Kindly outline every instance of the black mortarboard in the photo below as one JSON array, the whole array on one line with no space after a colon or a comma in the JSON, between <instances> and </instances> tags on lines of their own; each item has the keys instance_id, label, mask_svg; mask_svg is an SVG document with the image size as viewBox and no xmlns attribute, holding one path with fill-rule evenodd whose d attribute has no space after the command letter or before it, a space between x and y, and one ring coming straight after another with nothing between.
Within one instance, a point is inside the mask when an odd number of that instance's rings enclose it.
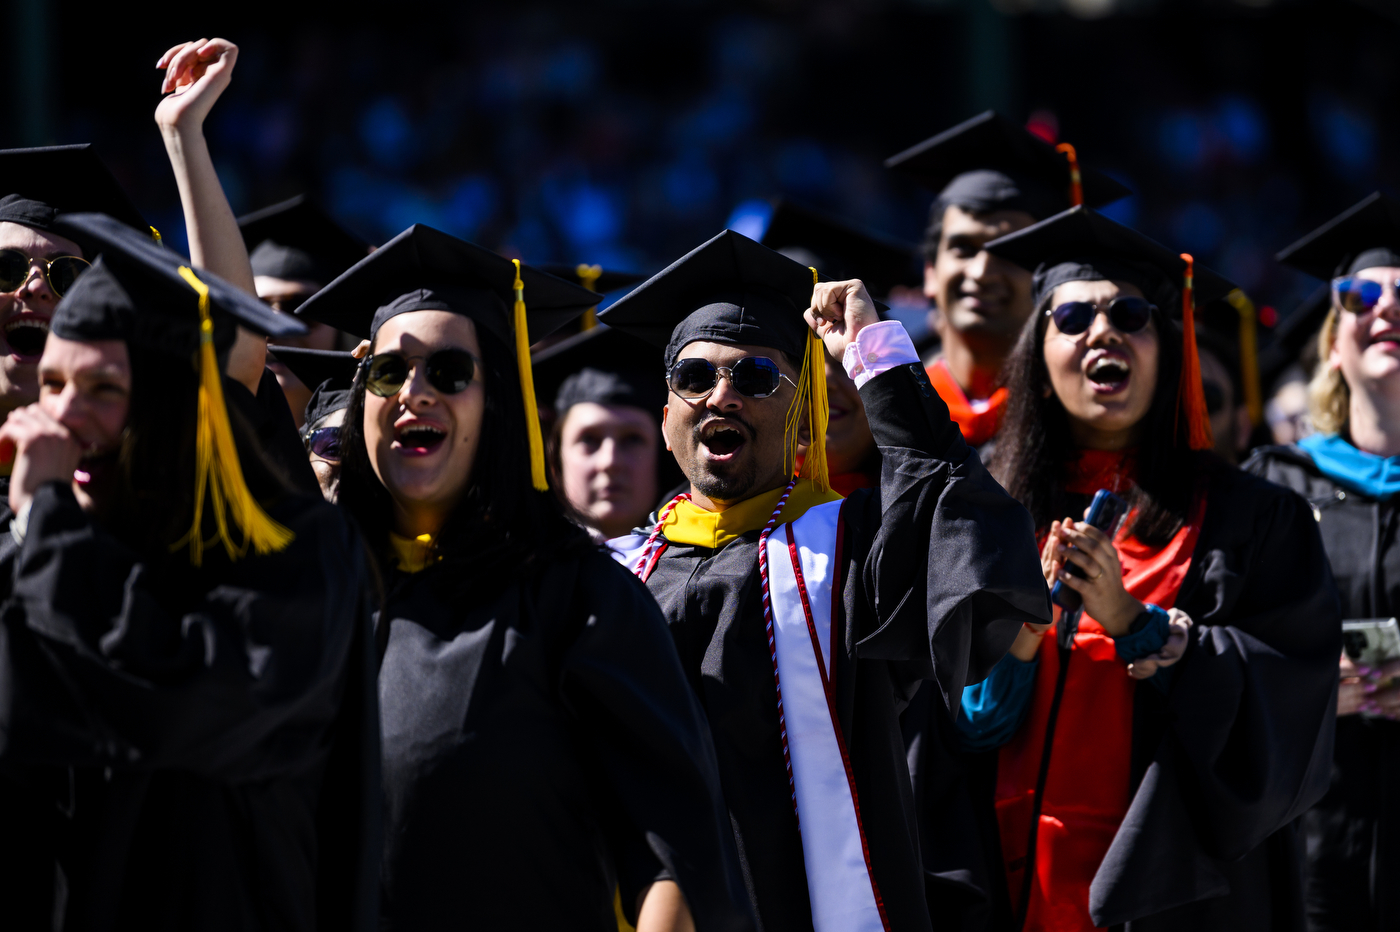
<instances>
[{"instance_id":1,"label":"black mortarboard","mask_svg":"<svg viewBox=\"0 0 1400 932\"><path fill-rule=\"evenodd\" d=\"M726 230L659 272L601 313L602 321L665 349L664 363L668 370L683 346L698 340L776 348L795 360L803 358L809 328L802 315L810 305L814 276L809 268L734 231Z\"/></svg>"},{"instance_id":2,"label":"black mortarboard","mask_svg":"<svg viewBox=\"0 0 1400 932\"><path fill-rule=\"evenodd\" d=\"M1116 280L1134 283L1167 315L1180 318L1182 279L1188 265L1181 255L1134 230L1086 207L1077 207L986 244L988 251L1034 272L1032 301L1036 307L1059 285L1072 281ZM1194 265L1194 288L1198 305L1225 296L1236 286L1204 266Z\"/></svg>"},{"instance_id":3,"label":"black mortarboard","mask_svg":"<svg viewBox=\"0 0 1400 932\"><path fill-rule=\"evenodd\" d=\"M14 222L42 230L50 230L58 213L104 213L144 233L151 230L125 191L89 144L0 150L0 221Z\"/></svg>"},{"instance_id":4,"label":"black mortarboard","mask_svg":"<svg viewBox=\"0 0 1400 932\"><path fill-rule=\"evenodd\" d=\"M512 312L516 266L510 259L425 225L413 225L358 262L301 305L296 312L299 317L325 323L361 338L370 338L387 318L415 310L449 310L474 319L509 345L514 343ZM521 264L520 271L528 313L529 338L536 342L597 303L597 295L579 286Z\"/></svg>"},{"instance_id":5,"label":"black mortarboard","mask_svg":"<svg viewBox=\"0 0 1400 932\"><path fill-rule=\"evenodd\" d=\"M368 254L370 245L353 235L303 194L241 217L238 222L248 250L254 274L290 280L306 280L321 284L329 282Z\"/></svg>"},{"instance_id":6,"label":"black mortarboard","mask_svg":"<svg viewBox=\"0 0 1400 932\"><path fill-rule=\"evenodd\" d=\"M594 306L598 298L593 292L432 228L415 224L351 267L301 305L296 312L300 317L324 323L363 338L372 338L385 321L400 314L423 310L449 311L469 318L515 349L524 406L534 488L547 489L543 450L528 350L531 340L540 340Z\"/></svg>"},{"instance_id":7,"label":"black mortarboard","mask_svg":"<svg viewBox=\"0 0 1400 932\"><path fill-rule=\"evenodd\" d=\"M189 262L117 220L101 214L68 214L58 217L55 228L65 237L75 232L98 245L96 261L61 299L49 326L58 338L86 341L119 339L195 361L199 381L196 414L194 504L191 529L174 547L189 546L191 563L201 565L204 547L221 542L231 559L241 558L250 548L259 555L284 549L295 534L270 518L247 489L224 398L222 370L215 351L232 346L238 324L273 337L305 334L306 326L207 272L193 269ZM211 509L215 535L210 541L204 518L206 504ZM234 526L242 531L242 540L234 540Z\"/></svg>"},{"instance_id":8,"label":"black mortarboard","mask_svg":"<svg viewBox=\"0 0 1400 932\"><path fill-rule=\"evenodd\" d=\"M1312 292L1274 328L1272 341L1260 354L1260 373L1262 386L1272 389L1275 383L1288 367L1298 361L1303 354L1308 343L1316 341L1319 332L1332 306L1331 287L1327 284L1318 287Z\"/></svg>"},{"instance_id":9,"label":"black mortarboard","mask_svg":"<svg viewBox=\"0 0 1400 932\"><path fill-rule=\"evenodd\" d=\"M861 279L873 295L886 296L894 286L917 283L920 274L915 265L916 248L911 245L857 229L845 222L783 198L778 198L761 240L762 244L806 265L816 268L825 280Z\"/></svg>"},{"instance_id":10,"label":"black mortarboard","mask_svg":"<svg viewBox=\"0 0 1400 932\"><path fill-rule=\"evenodd\" d=\"M1135 285L1168 317L1182 319L1182 366L1178 404L1185 421L1190 449L1203 450L1213 446L1200 376L1195 327L1195 306L1222 298L1237 289L1230 281L1145 236L1086 207L1079 206L986 244L987 251L1033 271L1032 302L1036 309L1061 284L1076 281L1124 281Z\"/></svg>"},{"instance_id":11,"label":"black mortarboard","mask_svg":"<svg viewBox=\"0 0 1400 932\"><path fill-rule=\"evenodd\" d=\"M293 317L277 312L252 295L203 270L194 270L190 262L125 224L103 214L63 214L53 224L56 232L94 245L102 260L81 275L58 304L50 324L50 331L61 338L88 341L120 338L179 356L187 356L200 348L201 320L199 287L192 283L191 275L208 290L208 315L213 323L215 351L223 353L232 345L238 324L268 336L293 336L306 333L305 325Z\"/></svg>"},{"instance_id":12,"label":"black mortarboard","mask_svg":"<svg viewBox=\"0 0 1400 932\"><path fill-rule=\"evenodd\" d=\"M1277 261L1325 281L1337 276L1349 275L1370 267L1400 267L1400 202L1376 191L1344 212L1306 235L1277 254Z\"/></svg>"},{"instance_id":13,"label":"black mortarboard","mask_svg":"<svg viewBox=\"0 0 1400 932\"><path fill-rule=\"evenodd\" d=\"M269 355L286 366L303 384L314 388L306 407L304 425L304 430L310 430L319 421L333 412L348 407L354 378L360 362L350 352L320 350L297 347L269 345Z\"/></svg>"},{"instance_id":14,"label":"black mortarboard","mask_svg":"<svg viewBox=\"0 0 1400 932\"><path fill-rule=\"evenodd\" d=\"M606 294L635 284L644 280L646 276L640 273L607 269L599 265L558 263L540 263L531 266L538 270L568 281L573 281L598 294Z\"/></svg>"},{"instance_id":15,"label":"black mortarboard","mask_svg":"<svg viewBox=\"0 0 1400 932\"><path fill-rule=\"evenodd\" d=\"M615 328L600 326L573 336L536 354L532 361L537 397L551 403L561 418L573 404L584 402L637 407L657 415L666 402L665 372L661 353L656 346Z\"/></svg>"},{"instance_id":16,"label":"black mortarboard","mask_svg":"<svg viewBox=\"0 0 1400 932\"><path fill-rule=\"evenodd\" d=\"M941 221L944 207L955 205L971 211L1022 210L1040 220L1080 203L1097 208L1131 194L1130 190L1106 174L1090 169L1080 169L1072 147L1065 154L1024 128L989 110L885 160L886 167L909 174L939 195L934 204L934 225ZM1073 173L1078 171L1082 186L1082 202L1073 199Z\"/></svg>"}]
</instances>

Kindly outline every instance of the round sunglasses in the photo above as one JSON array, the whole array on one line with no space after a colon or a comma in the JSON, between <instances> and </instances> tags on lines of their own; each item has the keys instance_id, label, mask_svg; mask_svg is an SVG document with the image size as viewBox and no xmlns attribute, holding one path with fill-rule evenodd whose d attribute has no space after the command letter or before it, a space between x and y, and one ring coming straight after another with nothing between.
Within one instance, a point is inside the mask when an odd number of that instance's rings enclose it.
<instances>
[{"instance_id":1,"label":"round sunglasses","mask_svg":"<svg viewBox=\"0 0 1400 932\"><path fill-rule=\"evenodd\" d=\"M333 463L339 463L341 459L341 426L330 426L316 429L310 432L305 439L306 449L312 454L323 460Z\"/></svg>"},{"instance_id":2,"label":"round sunglasses","mask_svg":"<svg viewBox=\"0 0 1400 932\"><path fill-rule=\"evenodd\" d=\"M366 389L377 396L388 397L398 393L409 379L412 368L410 361L421 360L428 383L443 394L457 394L466 389L474 377L478 363L475 357L466 350L453 348L436 351L425 358L420 356L406 357L396 353L383 353L370 356L364 361Z\"/></svg>"},{"instance_id":3,"label":"round sunglasses","mask_svg":"<svg viewBox=\"0 0 1400 932\"><path fill-rule=\"evenodd\" d=\"M671 391L686 400L699 400L709 395L717 386L720 377L726 378L738 393L748 398L765 398L775 393L784 379L795 386L790 378L782 374L776 362L769 357L751 356L741 358L728 367L717 366L702 357L682 359L673 364L667 378L667 383Z\"/></svg>"},{"instance_id":4,"label":"round sunglasses","mask_svg":"<svg viewBox=\"0 0 1400 932\"><path fill-rule=\"evenodd\" d=\"M1389 282L1381 282L1351 277L1343 277L1332 280L1333 303L1339 308L1357 314L1367 313L1375 308L1380 302L1385 292L1389 289L1395 299L1400 300L1400 280Z\"/></svg>"},{"instance_id":5,"label":"round sunglasses","mask_svg":"<svg viewBox=\"0 0 1400 932\"><path fill-rule=\"evenodd\" d=\"M16 291L28 280L32 264L38 263L49 287L55 295L60 297L70 289L78 276L91 265L85 260L75 256L61 256L51 259L27 256L17 248L0 249L0 292L9 293Z\"/></svg>"},{"instance_id":6,"label":"round sunglasses","mask_svg":"<svg viewBox=\"0 0 1400 932\"><path fill-rule=\"evenodd\" d=\"M1133 296L1120 296L1109 303L1105 310L1113 327L1126 334L1138 333L1147 326L1157 308L1144 299ZM1087 332L1099 310L1100 305L1085 301L1071 301L1046 310L1046 315L1053 319L1059 331L1065 335L1074 336Z\"/></svg>"}]
</instances>

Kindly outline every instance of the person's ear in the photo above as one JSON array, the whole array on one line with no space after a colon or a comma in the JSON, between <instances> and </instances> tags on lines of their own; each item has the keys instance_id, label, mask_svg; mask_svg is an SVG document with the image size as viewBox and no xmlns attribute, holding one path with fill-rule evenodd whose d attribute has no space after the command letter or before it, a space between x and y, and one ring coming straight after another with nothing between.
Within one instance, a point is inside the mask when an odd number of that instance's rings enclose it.
<instances>
[{"instance_id":1,"label":"person's ear","mask_svg":"<svg viewBox=\"0 0 1400 932\"><path fill-rule=\"evenodd\" d=\"M667 451L672 451L672 447L666 430L666 426L669 413L669 404L665 404L662 410L661 437Z\"/></svg>"}]
</instances>

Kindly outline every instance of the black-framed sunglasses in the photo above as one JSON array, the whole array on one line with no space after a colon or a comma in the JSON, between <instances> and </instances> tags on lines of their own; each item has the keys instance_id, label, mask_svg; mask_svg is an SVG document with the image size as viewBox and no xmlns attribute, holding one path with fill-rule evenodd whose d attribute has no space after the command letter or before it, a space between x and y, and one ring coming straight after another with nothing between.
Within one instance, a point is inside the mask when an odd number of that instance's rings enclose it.
<instances>
[{"instance_id":1,"label":"black-framed sunglasses","mask_svg":"<svg viewBox=\"0 0 1400 932\"><path fill-rule=\"evenodd\" d=\"M435 351L426 357L418 356L407 357L396 353L375 354L366 358L364 365L366 373L365 380L367 390L380 397L388 397L397 394L409 379L413 360L421 360L428 383L437 390L446 394L456 394L465 390L473 379L478 365L477 359L467 350L453 348Z\"/></svg>"},{"instance_id":2,"label":"black-framed sunglasses","mask_svg":"<svg viewBox=\"0 0 1400 932\"><path fill-rule=\"evenodd\" d=\"M1132 296L1121 296L1112 300L1105 309L1111 324L1120 331L1127 334L1137 333L1146 327L1157 308L1143 298ZM1088 330L1099 310L1100 305L1085 301L1071 301L1046 310L1046 315L1051 317L1061 333L1072 336L1082 334Z\"/></svg>"},{"instance_id":3,"label":"black-framed sunglasses","mask_svg":"<svg viewBox=\"0 0 1400 932\"><path fill-rule=\"evenodd\" d=\"M342 428L338 426L329 426L315 429L308 434L305 439L306 449L312 454L328 462L339 463L341 459L341 434Z\"/></svg>"},{"instance_id":4,"label":"black-framed sunglasses","mask_svg":"<svg viewBox=\"0 0 1400 932\"><path fill-rule=\"evenodd\" d=\"M80 274L91 265L85 260L76 256L61 256L51 259L27 256L17 248L0 249L0 292L9 293L17 290L29 279L31 264L38 263L50 289L60 297L69 290Z\"/></svg>"},{"instance_id":5,"label":"black-framed sunglasses","mask_svg":"<svg viewBox=\"0 0 1400 932\"><path fill-rule=\"evenodd\" d=\"M689 358L679 360L673 364L667 378L667 383L672 392L687 400L699 400L709 395L717 386L720 377L726 378L737 392L746 397L765 398L775 393L784 379L795 386L791 379L782 374L776 362L771 357L749 356L737 360L730 366L717 366L703 358Z\"/></svg>"},{"instance_id":6,"label":"black-framed sunglasses","mask_svg":"<svg viewBox=\"0 0 1400 932\"><path fill-rule=\"evenodd\" d=\"M1332 296L1334 305L1344 310L1357 314L1367 313L1375 308L1380 302L1388 288L1396 300L1400 300L1400 279L1388 283L1362 279L1352 276L1338 277L1332 281Z\"/></svg>"}]
</instances>

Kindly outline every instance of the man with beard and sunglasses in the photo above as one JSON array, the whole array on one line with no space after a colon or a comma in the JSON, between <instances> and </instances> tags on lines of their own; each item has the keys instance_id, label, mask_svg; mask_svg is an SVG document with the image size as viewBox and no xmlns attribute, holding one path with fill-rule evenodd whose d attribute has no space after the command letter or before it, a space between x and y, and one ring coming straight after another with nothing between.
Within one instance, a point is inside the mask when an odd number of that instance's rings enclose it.
<instances>
[{"instance_id":1,"label":"man with beard and sunglasses","mask_svg":"<svg viewBox=\"0 0 1400 932\"><path fill-rule=\"evenodd\" d=\"M665 347L669 393L663 436L689 481L689 491L665 505L647 528L611 542L619 560L644 580L668 619L689 682L706 710L748 892L765 929L929 929L971 895L960 881L972 860L973 830L948 838L940 864L922 865L898 712L925 678L937 687L948 728L964 683L980 679L1003 654L1024 622L1048 622L1049 609L1028 515L991 479L936 395L901 324L881 321L861 281L815 283L812 269L728 230L671 265L602 313L603 322ZM854 490L845 500L831 491L826 463L824 352L839 360L858 386L883 462L879 488ZM808 441L800 475L793 473L798 444ZM951 766L957 749L945 743L944 756Z\"/></svg>"}]
</instances>

